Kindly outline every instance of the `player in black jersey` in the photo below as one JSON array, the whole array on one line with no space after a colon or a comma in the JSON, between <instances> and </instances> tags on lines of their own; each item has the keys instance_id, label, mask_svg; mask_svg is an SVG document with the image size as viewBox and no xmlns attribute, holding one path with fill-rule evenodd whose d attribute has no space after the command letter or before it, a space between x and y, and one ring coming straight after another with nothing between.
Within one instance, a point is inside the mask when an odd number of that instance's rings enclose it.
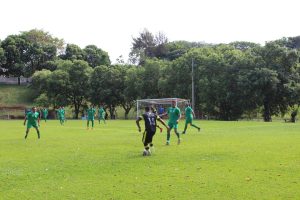
<instances>
[{"instance_id":1,"label":"player in black jersey","mask_svg":"<svg viewBox=\"0 0 300 200\"><path fill-rule=\"evenodd\" d=\"M137 118L136 122L138 129L139 132L141 132L140 121L144 119L145 125L145 130L143 134L143 138L142 140L145 148L143 152L143 155L151 155L150 147L153 148L153 144L152 141L153 137L155 134L157 125L156 121L158 120L161 124L162 123L168 130L169 128L166 124L157 114L150 112L150 108L149 107L145 107L145 113Z\"/></svg>"}]
</instances>

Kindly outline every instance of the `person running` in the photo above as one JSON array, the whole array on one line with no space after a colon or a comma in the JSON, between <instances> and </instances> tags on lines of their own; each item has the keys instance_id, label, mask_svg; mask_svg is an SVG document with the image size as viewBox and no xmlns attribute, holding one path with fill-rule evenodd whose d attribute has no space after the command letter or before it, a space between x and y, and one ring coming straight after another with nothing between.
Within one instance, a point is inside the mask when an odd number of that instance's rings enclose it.
<instances>
[{"instance_id":1,"label":"person running","mask_svg":"<svg viewBox=\"0 0 300 200\"><path fill-rule=\"evenodd\" d=\"M94 127L94 117L96 112L95 108L91 105L89 109L87 109L87 129L89 129L89 123L91 120L92 124L92 130Z\"/></svg>"},{"instance_id":2,"label":"person running","mask_svg":"<svg viewBox=\"0 0 300 200\"><path fill-rule=\"evenodd\" d=\"M155 107L153 106L151 106L151 111L155 114L157 115L157 111ZM156 127L160 129L160 133L162 133L163 129L164 128L162 128L157 124L156 123ZM159 115L158 114L158 116L159 116Z\"/></svg>"},{"instance_id":3,"label":"person running","mask_svg":"<svg viewBox=\"0 0 300 200\"><path fill-rule=\"evenodd\" d=\"M169 118L168 123L169 128L167 132L167 138L166 145L169 145L170 143L170 134L173 127L174 129L174 131L178 139L177 145L178 144L180 144L181 140L180 135L178 131L178 124L181 117L181 113L180 109L176 106L176 101L172 101L172 107L170 107L167 109L167 113L163 114L162 116L168 115Z\"/></svg>"},{"instance_id":4,"label":"person running","mask_svg":"<svg viewBox=\"0 0 300 200\"><path fill-rule=\"evenodd\" d=\"M33 107L31 111L26 114L24 121L24 127L26 123L27 120L27 127L26 131L25 138L26 139L30 130L31 127L34 127L36 129L38 137L39 140L40 138L40 132L38 127L39 127L40 118L39 117L39 113L37 112L37 108L35 107Z\"/></svg>"},{"instance_id":5,"label":"person running","mask_svg":"<svg viewBox=\"0 0 300 200\"><path fill-rule=\"evenodd\" d=\"M200 131L200 127L197 126L193 124L193 118L195 115L193 110L188 103L186 103L185 114L185 120L186 118L184 130L182 133L183 134L185 134L187 129L188 124L189 124L194 127L198 129L198 133Z\"/></svg>"},{"instance_id":6,"label":"person running","mask_svg":"<svg viewBox=\"0 0 300 200\"><path fill-rule=\"evenodd\" d=\"M105 111L103 107L104 106L100 106L98 110L98 121L100 125L100 121L103 120L104 124L106 124L105 119Z\"/></svg>"},{"instance_id":7,"label":"person running","mask_svg":"<svg viewBox=\"0 0 300 200\"><path fill-rule=\"evenodd\" d=\"M46 123L47 120L48 114L48 109L47 108L43 108L42 111L42 117Z\"/></svg>"},{"instance_id":8,"label":"person running","mask_svg":"<svg viewBox=\"0 0 300 200\"><path fill-rule=\"evenodd\" d=\"M145 107L145 113L137 118L136 123L139 132L141 132L140 121L144 119L145 125L145 130L143 134L142 143L143 141L144 147L143 156L151 155L151 152L150 147L153 151L154 146L152 141L156 131L157 123L156 121L158 121L164 125L168 130L169 128L166 124L159 116L154 113L150 112L150 108L149 107Z\"/></svg>"},{"instance_id":9,"label":"person running","mask_svg":"<svg viewBox=\"0 0 300 200\"><path fill-rule=\"evenodd\" d=\"M61 125L64 125L65 119L65 112L64 107L60 107L57 111L58 118L60 122Z\"/></svg>"}]
</instances>

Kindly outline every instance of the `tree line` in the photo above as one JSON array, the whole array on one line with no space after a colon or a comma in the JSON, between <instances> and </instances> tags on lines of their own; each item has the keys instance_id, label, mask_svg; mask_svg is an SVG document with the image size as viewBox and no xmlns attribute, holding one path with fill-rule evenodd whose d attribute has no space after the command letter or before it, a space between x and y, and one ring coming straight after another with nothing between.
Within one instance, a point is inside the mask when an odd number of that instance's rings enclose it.
<instances>
[{"instance_id":1,"label":"tree line","mask_svg":"<svg viewBox=\"0 0 300 200\"><path fill-rule=\"evenodd\" d=\"M32 76L32 86L37 92L36 102L43 103L49 106L70 105L74 110L76 119L87 103L99 104L103 102L111 113L116 106L124 107L126 117L135 104L135 99L148 98L159 98L172 97L191 98L192 61L194 63L195 103L195 111L201 115L207 115L219 120L235 120L245 117L254 118L259 112L265 121L271 121L273 116L291 113L291 120L294 121L297 114L300 102L300 67L299 60L300 36L296 37L283 38L268 42L263 46L249 42L235 42L228 44L208 44L203 42L169 41L163 33L153 34L146 29L133 39L128 63L118 58L118 64L111 64L108 53L91 44L83 49L74 44L64 45L63 41L53 37L49 34L38 30L33 30L16 35L9 36L1 42L0 55L0 62L3 74L18 76Z\"/></svg>"}]
</instances>

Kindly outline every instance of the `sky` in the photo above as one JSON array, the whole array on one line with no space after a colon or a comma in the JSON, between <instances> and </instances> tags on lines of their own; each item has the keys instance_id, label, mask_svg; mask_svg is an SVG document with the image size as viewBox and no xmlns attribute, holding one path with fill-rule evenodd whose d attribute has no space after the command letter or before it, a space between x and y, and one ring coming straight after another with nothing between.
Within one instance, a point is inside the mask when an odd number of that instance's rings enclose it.
<instances>
[{"instance_id":1,"label":"sky","mask_svg":"<svg viewBox=\"0 0 300 200\"><path fill-rule=\"evenodd\" d=\"M108 53L112 62L115 63L120 54L127 61L131 46L133 37L137 37L145 28L154 34L162 31L170 41L183 40L192 42L225 43L236 41L247 41L263 44L267 41L278 39L285 37L291 37L300 35L299 17L300 0L294 0L0 0L0 40L4 40L9 35L18 34L22 31L28 31L32 29L39 29L49 32L52 36L64 39L65 43L70 43L78 45L82 48L91 44L95 45Z\"/></svg>"}]
</instances>

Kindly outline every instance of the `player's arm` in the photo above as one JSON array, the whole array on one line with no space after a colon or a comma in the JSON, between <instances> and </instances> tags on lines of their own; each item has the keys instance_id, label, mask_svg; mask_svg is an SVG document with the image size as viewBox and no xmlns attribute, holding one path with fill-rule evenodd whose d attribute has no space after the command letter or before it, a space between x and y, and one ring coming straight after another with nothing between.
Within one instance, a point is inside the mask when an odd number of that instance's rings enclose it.
<instances>
[{"instance_id":1,"label":"player's arm","mask_svg":"<svg viewBox=\"0 0 300 200\"><path fill-rule=\"evenodd\" d=\"M25 126L27 119L27 115L25 115L24 121L23 125L24 123L24 127Z\"/></svg>"},{"instance_id":2,"label":"player's arm","mask_svg":"<svg viewBox=\"0 0 300 200\"><path fill-rule=\"evenodd\" d=\"M140 117L137 118L136 122L137 128L138 126L138 131L141 132L140 122L142 119L141 115Z\"/></svg>"},{"instance_id":3,"label":"player's arm","mask_svg":"<svg viewBox=\"0 0 300 200\"><path fill-rule=\"evenodd\" d=\"M181 113L179 109L178 111L178 117L177 122L178 124L181 118Z\"/></svg>"},{"instance_id":4,"label":"player's arm","mask_svg":"<svg viewBox=\"0 0 300 200\"><path fill-rule=\"evenodd\" d=\"M195 114L193 110L192 109L192 114L195 119Z\"/></svg>"},{"instance_id":5,"label":"player's arm","mask_svg":"<svg viewBox=\"0 0 300 200\"><path fill-rule=\"evenodd\" d=\"M159 117L157 117L157 120L167 128L167 130L169 130L169 126L163 121L165 120L163 120Z\"/></svg>"},{"instance_id":6,"label":"player's arm","mask_svg":"<svg viewBox=\"0 0 300 200\"><path fill-rule=\"evenodd\" d=\"M40 126L40 115L39 115L37 120L38 122L38 126Z\"/></svg>"}]
</instances>

